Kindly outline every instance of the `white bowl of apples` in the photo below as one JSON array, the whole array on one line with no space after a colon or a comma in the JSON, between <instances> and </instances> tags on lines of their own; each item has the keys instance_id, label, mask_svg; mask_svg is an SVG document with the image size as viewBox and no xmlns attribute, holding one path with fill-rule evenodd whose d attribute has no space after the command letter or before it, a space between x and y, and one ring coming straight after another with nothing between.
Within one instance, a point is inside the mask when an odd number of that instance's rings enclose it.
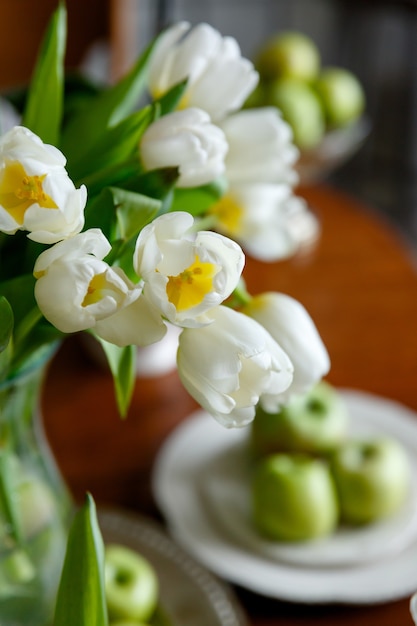
<instances>
[{"instance_id":1,"label":"white bowl of apples","mask_svg":"<svg viewBox=\"0 0 417 626\"><path fill-rule=\"evenodd\" d=\"M355 74L346 68L338 66L322 66L320 52L314 41L304 34L296 31L284 31L273 36L263 44L256 57L255 64L260 76L259 84L246 103L245 107L254 107L273 106L279 109L284 119L292 129L294 143L299 148L300 156L296 165L302 185L318 181L346 162L363 144L371 131L371 123L365 113L366 99L364 88Z\"/></svg>"},{"instance_id":2,"label":"white bowl of apples","mask_svg":"<svg viewBox=\"0 0 417 626\"><path fill-rule=\"evenodd\" d=\"M411 473L408 455L400 442L395 438L386 434L368 436L348 436L349 415L342 398L332 386L323 381L306 394L295 397L277 413L269 414L259 409L251 430L251 450L255 460L251 485L252 511L254 525L261 535L271 540L292 542L313 540L330 535L342 527L359 528L390 518L400 511L410 493Z\"/></svg>"}]
</instances>

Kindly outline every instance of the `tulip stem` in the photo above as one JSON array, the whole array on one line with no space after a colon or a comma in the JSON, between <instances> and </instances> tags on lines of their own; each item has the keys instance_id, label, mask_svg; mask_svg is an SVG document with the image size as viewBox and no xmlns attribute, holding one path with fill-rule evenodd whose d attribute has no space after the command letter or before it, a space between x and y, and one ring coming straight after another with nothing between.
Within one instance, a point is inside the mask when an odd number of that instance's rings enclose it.
<instances>
[{"instance_id":1,"label":"tulip stem","mask_svg":"<svg viewBox=\"0 0 417 626\"><path fill-rule=\"evenodd\" d=\"M38 307L33 307L29 312L24 318L20 324L16 331L15 338L15 343L16 345L24 341L27 336L41 318L42 314Z\"/></svg>"},{"instance_id":2,"label":"tulip stem","mask_svg":"<svg viewBox=\"0 0 417 626\"><path fill-rule=\"evenodd\" d=\"M231 308L238 310L245 306L249 304L252 299L252 297L246 288L246 284L243 278L241 278L237 286L228 300L225 304Z\"/></svg>"},{"instance_id":3,"label":"tulip stem","mask_svg":"<svg viewBox=\"0 0 417 626\"><path fill-rule=\"evenodd\" d=\"M216 217L212 215L205 215L207 216L195 218L193 227L191 228L192 232L197 232L205 230L215 230L215 228L218 223L218 221Z\"/></svg>"}]
</instances>

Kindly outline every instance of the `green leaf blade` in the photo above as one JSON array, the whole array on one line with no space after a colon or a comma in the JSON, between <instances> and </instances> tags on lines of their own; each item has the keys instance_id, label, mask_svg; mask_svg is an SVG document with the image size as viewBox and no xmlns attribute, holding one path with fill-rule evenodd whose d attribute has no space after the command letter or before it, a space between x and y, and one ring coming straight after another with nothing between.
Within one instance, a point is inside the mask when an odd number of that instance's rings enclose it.
<instances>
[{"instance_id":1,"label":"green leaf blade","mask_svg":"<svg viewBox=\"0 0 417 626\"><path fill-rule=\"evenodd\" d=\"M110 190L113 195L113 199L116 209L118 222L122 238L127 241L137 236L141 229L151 221L155 217L161 206L161 202L148 196L118 188L111 188Z\"/></svg>"},{"instance_id":2,"label":"green leaf blade","mask_svg":"<svg viewBox=\"0 0 417 626\"><path fill-rule=\"evenodd\" d=\"M159 115L162 116L172 112L176 109L180 102L188 83L188 79L187 79L175 85L167 92L156 101L158 103L160 111Z\"/></svg>"},{"instance_id":3,"label":"green leaf blade","mask_svg":"<svg viewBox=\"0 0 417 626\"><path fill-rule=\"evenodd\" d=\"M110 343L96 336L96 338L101 344L105 353L113 377L117 404L120 416L125 417L129 407L135 384L136 370L136 354L137 350L136 346L131 345L124 347L120 347Z\"/></svg>"},{"instance_id":4,"label":"green leaf blade","mask_svg":"<svg viewBox=\"0 0 417 626\"><path fill-rule=\"evenodd\" d=\"M11 454L9 449L4 448L0 453L0 509L4 517L10 533L16 545L23 545L22 530L17 509L16 494L15 484L12 477L14 476Z\"/></svg>"},{"instance_id":5,"label":"green leaf blade","mask_svg":"<svg viewBox=\"0 0 417 626\"><path fill-rule=\"evenodd\" d=\"M3 352L7 347L11 339L14 325L14 317L12 308L9 302L4 296L0 296L0 352Z\"/></svg>"},{"instance_id":6,"label":"green leaf blade","mask_svg":"<svg viewBox=\"0 0 417 626\"><path fill-rule=\"evenodd\" d=\"M54 626L108 626L108 621L104 577L104 546L97 518L96 508L92 497L88 493L84 505L75 515L69 534L65 559L56 604Z\"/></svg>"},{"instance_id":7,"label":"green leaf blade","mask_svg":"<svg viewBox=\"0 0 417 626\"><path fill-rule=\"evenodd\" d=\"M155 109L149 106L129 116L116 125L105 130L86 154L77 159L74 163L68 161L68 169L71 177L80 183L84 182L91 192L88 176L93 176L93 181L99 178L100 171L104 172L102 184L111 184L112 168L118 173L121 164L131 159L137 158L137 170L141 169L139 153L139 147L140 139L146 129L155 117Z\"/></svg>"},{"instance_id":8,"label":"green leaf blade","mask_svg":"<svg viewBox=\"0 0 417 626\"><path fill-rule=\"evenodd\" d=\"M125 77L113 86L103 91L76 115L70 121L64 130L62 138L62 149L70 161L88 153L106 129L116 125L125 117L135 109L146 85L148 61L156 41L153 41L140 57ZM82 142L78 141L80 137L84 138Z\"/></svg>"},{"instance_id":9,"label":"green leaf blade","mask_svg":"<svg viewBox=\"0 0 417 626\"><path fill-rule=\"evenodd\" d=\"M203 214L223 196L227 189L227 181L221 177L220 178L208 184L199 187L183 189L179 188L175 189L173 200L170 211L175 211L179 210L186 211L195 217Z\"/></svg>"},{"instance_id":10,"label":"green leaf blade","mask_svg":"<svg viewBox=\"0 0 417 626\"><path fill-rule=\"evenodd\" d=\"M64 89L64 61L67 29L66 25L67 17L65 5L60 3L49 23L35 67L22 120L22 124L27 127L40 137L44 142L55 145L59 144L60 133L63 111Z\"/></svg>"},{"instance_id":11,"label":"green leaf blade","mask_svg":"<svg viewBox=\"0 0 417 626\"><path fill-rule=\"evenodd\" d=\"M145 172L139 176L133 177L123 184L123 188L161 201L161 207L158 214L164 213L170 210L174 193L174 189L179 176L178 168L163 168L165 169L152 170Z\"/></svg>"}]
</instances>

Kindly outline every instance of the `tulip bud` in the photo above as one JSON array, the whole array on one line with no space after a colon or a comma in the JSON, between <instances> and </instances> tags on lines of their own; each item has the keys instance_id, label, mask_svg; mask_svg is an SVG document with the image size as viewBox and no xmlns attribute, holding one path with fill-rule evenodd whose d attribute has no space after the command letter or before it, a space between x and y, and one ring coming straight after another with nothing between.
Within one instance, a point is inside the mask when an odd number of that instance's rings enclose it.
<instances>
[{"instance_id":1,"label":"tulip bud","mask_svg":"<svg viewBox=\"0 0 417 626\"><path fill-rule=\"evenodd\" d=\"M288 399L291 395L305 392L329 372L330 364L329 356L312 319L302 304L290 296L280 293L269 292L253 297L243 310L245 314L256 320L266 328L272 336L288 355L294 365L294 374L293 381L287 392L286 396Z\"/></svg>"},{"instance_id":2,"label":"tulip bud","mask_svg":"<svg viewBox=\"0 0 417 626\"><path fill-rule=\"evenodd\" d=\"M237 41L231 37L222 37L220 33L208 24L202 23L192 28L188 22L179 22L164 32L161 36L151 59L149 71L149 89L155 99L160 97L175 85L187 79L188 83L179 108L197 107L208 112L212 120L217 122L231 112L239 110L258 82L258 74L254 69L253 63L243 58Z\"/></svg>"},{"instance_id":3,"label":"tulip bud","mask_svg":"<svg viewBox=\"0 0 417 626\"><path fill-rule=\"evenodd\" d=\"M140 147L142 162L147 170L175 167L179 167L179 178L177 182L177 187L195 187L211 182L222 174L225 168L224 161L227 150L227 143L222 130L218 127L210 123L209 115L203 111L195 108L178 111L162 117L148 127L141 140Z\"/></svg>"}]
</instances>

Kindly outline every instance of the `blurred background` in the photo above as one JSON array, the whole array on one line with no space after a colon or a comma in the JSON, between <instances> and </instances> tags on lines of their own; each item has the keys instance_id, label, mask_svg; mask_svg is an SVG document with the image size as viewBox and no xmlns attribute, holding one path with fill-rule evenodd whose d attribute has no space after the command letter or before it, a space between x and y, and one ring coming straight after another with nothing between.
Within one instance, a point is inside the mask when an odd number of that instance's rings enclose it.
<instances>
[{"instance_id":1,"label":"blurred background","mask_svg":"<svg viewBox=\"0 0 417 626\"><path fill-rule=\"evenodd\" d=\"M417 243L417 100L417 0L193 0L67 0L69 26L67 64L71 68L84 67L99 80L115 80L127 70L137 54L162 28L175 21L185 19L194 24L204 20L222 32L236 38L245 56L252 59L268 37L278 32L291 29L304 33L313 39L319 48L323 65L339 65L355 73L365 89L367 104L366 112L372 124L372 130L364 144L348 162L327 177L327 182L353 194L391 222L413 246ZM3 92L28 81L41 36L52 11L57 4L56 0L0 0L1 23L8 25L0 40L0 88Z\"/></svg>"}]
</instances>

